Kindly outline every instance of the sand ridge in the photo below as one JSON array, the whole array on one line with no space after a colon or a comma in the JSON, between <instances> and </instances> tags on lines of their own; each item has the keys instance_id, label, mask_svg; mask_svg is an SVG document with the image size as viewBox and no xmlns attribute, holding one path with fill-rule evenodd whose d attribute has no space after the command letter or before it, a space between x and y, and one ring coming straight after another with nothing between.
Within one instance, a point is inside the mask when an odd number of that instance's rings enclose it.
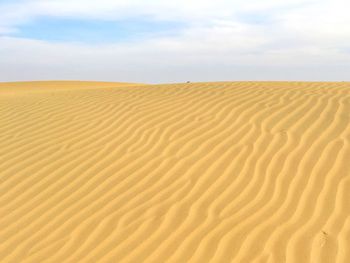
<instances>
[{"instance_id":1,"label":"sand ridge","mask_svg":"<svg viewBox=\"0 0 350 263\"><path fill-rule=\"evenodd\" d=\"M49 92L47 91L54 92L58 92L64 90L81 90L101 88L111 88L123 86L141 86L147 84L135 83L113 82L103 82L81 81L25 81L23 82L0 82L0 91L2 95L9 94L13 94L17 96L18 92L25 93L32 93Z\"/></svg>"},{"instance_id":2,"label":"sand ridge","mask_svg":"<svg viewBox=\"0 0 350 263\"><path fill-rule=\"evenodd\" d=\"M277 262L349 262L350 256L350 83L294 82L224 82L151 85L116 83L34 83L0 83L0 262Z\"/></svg>"}]
</instances>

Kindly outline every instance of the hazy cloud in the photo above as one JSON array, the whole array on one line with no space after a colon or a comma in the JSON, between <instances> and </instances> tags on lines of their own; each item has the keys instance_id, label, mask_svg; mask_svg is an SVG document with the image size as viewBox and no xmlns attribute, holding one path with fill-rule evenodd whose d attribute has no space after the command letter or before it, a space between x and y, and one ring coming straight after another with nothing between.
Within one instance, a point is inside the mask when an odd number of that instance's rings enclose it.
<instances>
[{"instance_id":1,"label":"hazy cloud","mask_svg":"<svg viewBox=\"0 0 350 263\"><path fill-rule=\"evenodd\" d=\"M186 0L174 1L152 1L131 0L127 1L103 0L98 1L82 0L29 0L25 1L5 1L0 4L0 23L0 80L53 79L90 79L150 82L170 82L190 80L196 81L217 80L342 80L349 80L350 56L348 49L350 45L350 18L346 13L350 6L349 2L342 0L325 0L317 1L305 0L229 1L225 0L211 1ZM65 22L69 20L82 21L123 21L130 20L141 23L146 20L151 21L149 29L155 20L159 25L170 21L183 24L182 28L167 28L168 34L143 34L142 37L131 39L127 37L111 39L104 44L77 38L58 42L44 36L38 40L35 35L23 37L26 25L42 18Z\"/></svg>"}]
</instances>

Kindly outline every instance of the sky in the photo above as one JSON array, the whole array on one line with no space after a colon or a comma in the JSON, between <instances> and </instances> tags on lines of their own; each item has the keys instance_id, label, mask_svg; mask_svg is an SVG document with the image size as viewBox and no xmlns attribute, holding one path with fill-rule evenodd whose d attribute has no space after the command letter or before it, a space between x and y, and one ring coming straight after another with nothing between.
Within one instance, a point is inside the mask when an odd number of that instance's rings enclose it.
<instances>
[{"instance_id":1,"label":"sky","mask_svg":"<svg viewBox=\"0 0 350 263\"><path fill-rule=\"evenodd\" d=\"M0 81L51 80L94 80L151 83L168 83L192 81L292 80L299 81L350 81L350 2L346 0L181 0L173 1L161 0L0 0Z\"/></svg>"}]
</instances>

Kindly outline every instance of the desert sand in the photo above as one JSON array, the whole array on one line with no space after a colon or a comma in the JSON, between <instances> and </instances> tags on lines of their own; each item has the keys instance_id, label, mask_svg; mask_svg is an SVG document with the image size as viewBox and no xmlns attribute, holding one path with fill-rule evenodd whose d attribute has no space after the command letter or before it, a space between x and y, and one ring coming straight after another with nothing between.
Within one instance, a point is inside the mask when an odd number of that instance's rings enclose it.
<instances>
[{"instance_id":1,"label":"desert sand","mask_svg":"<svg viewBox=\"0 0 350 263\"><path fill-rule=\"evenodd\" d=\"M0 262L73 262L160 262L278 262L350 262L350 83L292 82L231 82L148 85L121 83L73 82L0 83Z\"/></svg>"}]
</instances>

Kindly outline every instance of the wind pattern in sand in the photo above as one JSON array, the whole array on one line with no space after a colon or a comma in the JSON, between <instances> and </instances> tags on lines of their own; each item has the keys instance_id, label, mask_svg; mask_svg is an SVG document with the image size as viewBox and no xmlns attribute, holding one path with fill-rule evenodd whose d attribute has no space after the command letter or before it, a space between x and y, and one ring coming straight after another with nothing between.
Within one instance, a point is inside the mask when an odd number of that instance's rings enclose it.
<instances>
[{"instance_id":1,"label":"wind pattern in sand","mask_svg":"<svg viewBox=\"0 0 350 263\"><path fill-rule=\"evenodd\" d=\"M85 86L61 88L48 86L38 87L34 83L25 88L0 86L0 262L92 262L180 262L272 262L276 263L289 262L350 262L350 83L222 82L161 85L139 85Z\"/></svg>"}]
</instances>

